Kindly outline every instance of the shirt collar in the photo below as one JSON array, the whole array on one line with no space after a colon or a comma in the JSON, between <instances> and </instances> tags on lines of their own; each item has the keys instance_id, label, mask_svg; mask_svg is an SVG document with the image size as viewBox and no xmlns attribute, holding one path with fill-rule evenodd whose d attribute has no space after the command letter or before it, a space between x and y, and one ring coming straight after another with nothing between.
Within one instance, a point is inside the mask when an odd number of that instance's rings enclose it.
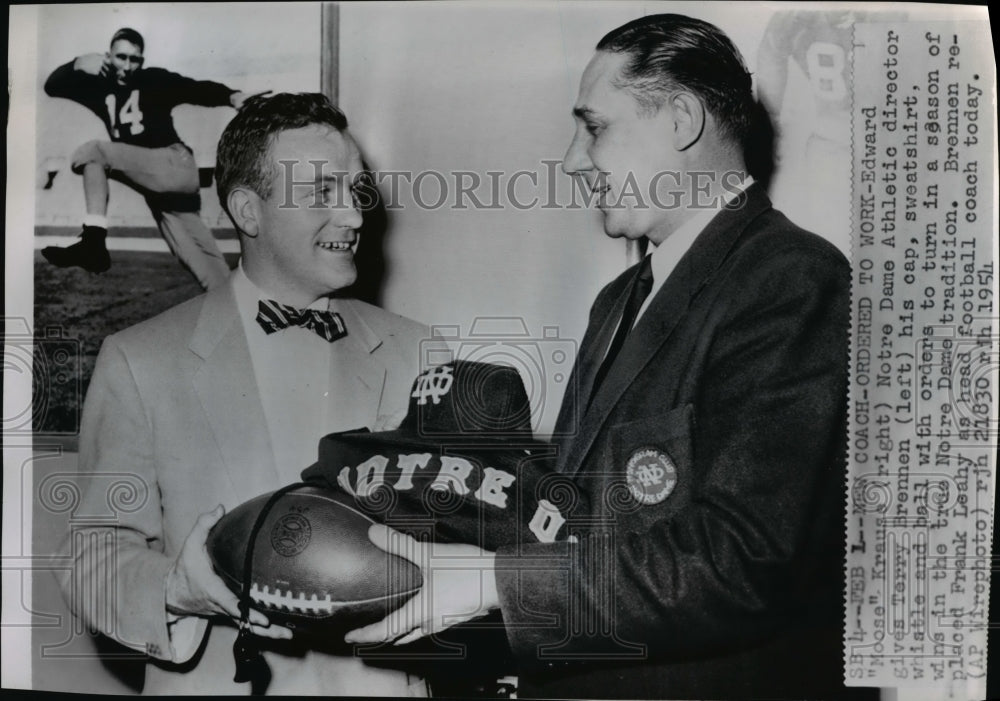
<instances>
[{"instance_id":1,"label":"shirt collar","mask_svg":"<svg viewBox=\"0 0 1000 701\"><path fill-rule=\"evenodd\" d=\"M256 319L260 300L273 300L283 304L281 300L261 289L254 284L246 274L241 258L238 266L232 275L233 281L233 288L241 318L251 320ZM329 309L329 298L321 297L305 308L325 311Z\"/></svg>"},{"instance_id":2,"label":"shirt collar","mask_svg":"<svg viewBox=\"0 0 1000 701\"><path fill-rule=\"evenodd\" d=\"M713 207L700 210L669 235L663 242L654 248L650 261L653 278L653 288L654 294L673 271L676 265L693 244L698 235L703 231L719 212L720 208ZM748 175L739 186L725 192L723 196L723 205L728 204L754 183L753 177ZM652 299L652 293L648 299Z\"/></svg>"}]
</instances>

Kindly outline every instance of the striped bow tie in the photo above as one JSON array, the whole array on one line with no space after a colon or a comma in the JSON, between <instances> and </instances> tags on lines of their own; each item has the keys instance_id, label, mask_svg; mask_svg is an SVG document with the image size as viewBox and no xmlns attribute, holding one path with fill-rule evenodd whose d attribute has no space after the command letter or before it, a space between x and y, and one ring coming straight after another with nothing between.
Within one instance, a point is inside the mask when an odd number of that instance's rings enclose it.
<instances>
[{"instance_id":1,"label":"striped bow tie","mask_svg":"<svg viewBox=\"0 0 1000 701\"><path fill-rule=\"evenodd\" d=\"M344 322L341 316L336 312L307 309L299 309L270 300L260 300L256 321L267 334L271 334L291 326L297 326L310 329L330 343L348 335Z\"/></svg>"}]
</instances>

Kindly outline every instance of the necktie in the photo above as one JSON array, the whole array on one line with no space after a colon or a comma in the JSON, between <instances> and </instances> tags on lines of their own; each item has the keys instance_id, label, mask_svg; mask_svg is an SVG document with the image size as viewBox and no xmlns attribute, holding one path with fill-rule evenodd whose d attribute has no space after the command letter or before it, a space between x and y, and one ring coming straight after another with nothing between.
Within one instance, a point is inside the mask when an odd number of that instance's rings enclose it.
<instances>
[{"instance_id":1,"label":"necktie","mask_svg":"<svg viewBox=\"0 0 1000 701\"><path fill-rule=\"evenodd\" d=\"M624 309L619 326L612 340L604 359L595 376L590 397L591 403L601 384L614 362L635 322L639 310L652 289L653 281L651 266L651 256L647 255L640 264L630 289L629 296Z\"/></svg>"},{"instance_id":2,"label":"necktie","mask_svg":"<svg viewBox=\"0 0 1000 701\"><path fill-rule=\"evenodd\" d=\"M256 321L268 335L292 326L297 326L309 329L329 342L335 341L348 335L345 325L341 316L335 312L306 309L299 309L270 300L260 300Z\"/></svg>"}]
</instances>

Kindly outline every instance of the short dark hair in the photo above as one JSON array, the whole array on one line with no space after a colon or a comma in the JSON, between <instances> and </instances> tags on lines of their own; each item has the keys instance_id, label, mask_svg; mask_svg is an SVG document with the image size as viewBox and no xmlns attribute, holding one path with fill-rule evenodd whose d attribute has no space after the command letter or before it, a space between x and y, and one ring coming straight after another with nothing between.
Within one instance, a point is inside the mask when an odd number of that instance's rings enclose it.
<instances>
[{"instance_id":1,"label":"short dark hair","mask_svg":"<svg viewBox=\"0 0 1000 701\"><path fill-rule=\"evenodd\" d=\"M125 27L116 31L112 37L109 47L119 40L125 40L133 44L139 48L141 52L144 52L144 40L141 34L132 28Z\"/></svg>"},{"instance_id":2,"label":"short dark hair","mask_svg":"<svg viewBox=\"0 0 1000 701\"><path fill-rule=\"evenodd\" d=\"M656 113L671 92L684 87L703 100L705 107L718 121L724 133L742 145L746 137L754 104L751 77L737 48L719 28L707 22L676 14L656 14L636 19L610 32L601 39L596 48L600 51L629 54L630 59L624 67L618 87L629 90L645 111Z\"/></svg>"},{"instance_id":3,"label":"short dark hair","mask_svg":"<svg viewBox=\"0 0 1000 701\"><path fill-rule=\"evenodd\" d=\"M341 133L348 127L347 117L325 95L318 93L277 93L279 94L254 96L246 100L237 114L229 123L222 134L217 149L215 173L218 197L222 206L230 217L227 200L228 194L237 187L247 187L265 199L270 196L276 168L270 157L270 148L279 132L300 128L315 124L326 125Z\"/></svg>"}]
</instances>

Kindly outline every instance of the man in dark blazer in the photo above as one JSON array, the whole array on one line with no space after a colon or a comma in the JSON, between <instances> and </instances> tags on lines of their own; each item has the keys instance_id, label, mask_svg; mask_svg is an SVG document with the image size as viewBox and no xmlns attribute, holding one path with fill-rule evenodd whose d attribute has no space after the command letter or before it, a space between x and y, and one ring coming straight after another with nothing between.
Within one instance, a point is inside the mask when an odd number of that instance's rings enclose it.
<instances>
[{"instance_id":1,"label":"man in dark blazer","mask_svg":"<svg viewBox=\"0 0 1000 701\"><path fill-rule=\"evenodd\" d=\"M848 263L835 247L789 222L745 173L744 146L754 105L750 76L732 42L711 24L673 14L638 19L606 35L585 72L575 108L576 133L564 160L565 171L585 179L603 213L607 236L652 242L654 253L610 283L596 298L569 387L556 428L561 449L557 466L589 500L588 519L566 522L554 542L518 543L478 555L487 573L470 584L468 572L434 571L434 586L380 629L378 625L353 633L351 640L411 639L499 607L520 671L520 697L653 698L827 698L845 695L842 673L843 520L850 273ZM431 554L385 532L372 538L427 565L441 556L477 556L456 546L435 546ZM430 613L417 621L406 618L422 605Z\"/></svg>"}]
</instances>

